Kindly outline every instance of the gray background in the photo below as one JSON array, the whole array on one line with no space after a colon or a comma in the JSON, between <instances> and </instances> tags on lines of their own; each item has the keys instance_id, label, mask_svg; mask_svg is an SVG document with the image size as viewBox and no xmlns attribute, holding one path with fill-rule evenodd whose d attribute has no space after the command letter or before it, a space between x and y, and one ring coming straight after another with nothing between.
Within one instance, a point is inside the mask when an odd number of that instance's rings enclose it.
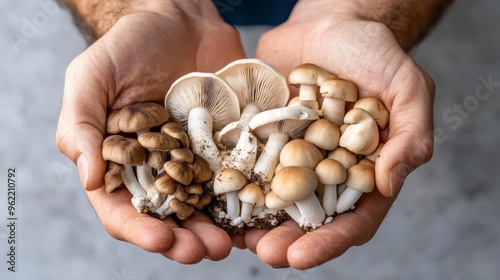
<instances>
[{"instance_id":1,"label":"gray background","mask_svg":"<svg viewBox=\"0 0 500 280\"><path fill-rule=\"evenodd\" d=\"M498 220L500 193L499 150L500 134L498 124L500 117L500 87L491 87L491 94L482 100L475 98L475 90L480 84L480 77L500 82L499 53L500 46L499 7L495 0L457 1L430 36L411 53L421 66L429 72L436 82L435 126L447 137L440 137L432 161L412 173L388 217L374 238L366 245L352 249L339 258L312 270L301 272L289 269L275 270L264 265L251 252L234 249L228 258L217 263L205 261L193 266L181 265L111 238L100 225L81 188L76 170L71 163L59 153L54 143L56 127L61 104L65 69L70 60L86 47L66 11L61 10L47 18L27 40L16 49L11 44L12 36L21 35L24 23L43 11L36 1L16 0L0 0L0 190L0 279L93 279L120 280L165 278L178 279L285 279L497 279L500 272L500 224ZM18 273L6 273L6 169L16 166L18 178L18 253ZM242 30L250 54L259 28ZM463 116L452 113L447 116L456 118L453 122L445 117L446 112L461 104L467 106Z\"/></svg>"}]
</instances>

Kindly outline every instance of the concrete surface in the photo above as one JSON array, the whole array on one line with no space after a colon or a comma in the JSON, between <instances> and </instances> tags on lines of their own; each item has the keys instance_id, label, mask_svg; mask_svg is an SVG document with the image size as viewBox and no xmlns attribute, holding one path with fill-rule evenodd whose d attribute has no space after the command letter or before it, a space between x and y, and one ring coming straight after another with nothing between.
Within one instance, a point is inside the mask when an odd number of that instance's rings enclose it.
<instances>
[{"instance_id":1,"label":"concrete surface","mask_svg":"<svg viewBox=\"0 0 500 280\"><path fill-rule=\"evenodd\" d=\"M432 75L437 85L435 123L439 136L433 160L410 175L396 203L376 236L366 245L352 249L339 258L310 271L300 272L289 269L277 270L264 266L253 253L235 249L227 259L217 263L205 261L193 266L184 266L111 238L100 225L81 188L75 167L55 147L54 140L63 89L64 71L69 61L86 47L83 40L71 23L71 17L62 9L48 15L35 1L19 0L0 0L0 249L0 279L101 279L110 280L153 279L312 279L497 279L500 272L500 226L498 222L500 194L499 150L500 87L495 86L484 92L481 100L474 96L482 79L500 81L500 30L499 26L500 10L495 0L464 1L458 0L431 34L412 54L422 67ZM7 170L10 166L17 169L17 271L14 275L6 270L7 250ZM26 21L38 21L35 30L21 41L11 41L20 35ZM244 30L246 44L250 44L257 31ZM462 116L452 112L457 105L463 105L466 111Z\"/></svg>"}]
</instances>

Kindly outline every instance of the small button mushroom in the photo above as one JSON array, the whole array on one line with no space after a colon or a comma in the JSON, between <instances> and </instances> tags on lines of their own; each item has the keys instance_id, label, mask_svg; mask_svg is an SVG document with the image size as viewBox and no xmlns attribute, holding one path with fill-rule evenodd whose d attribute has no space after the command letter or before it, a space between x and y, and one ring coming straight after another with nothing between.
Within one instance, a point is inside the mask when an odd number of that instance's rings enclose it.
<instances>
[{"instance_id":1,"label":"small button mushroom","mask_svg":"<svg viewBox=\"0 0 500 280\"><path fill-rule=\"evenodd\" d=\"M347 170L347 178L345 182L347 188L343 192L338 199L336 210L337 213L340 214L352 208L361 196L364 193L368 193L374 190L375 184L375 177L374 168L368 164L356 164Z\"/></svg>"},{"instance_id":2,"label":"small button mushroom","mask_svg":"<svg viewBox=\"0 0 500 280\"><path fill-rule=\"evenodd\" d=\"M194 154L194 158L193 162L188 164L189 168L192 170L193 174L193 183L199 184L200 183L206 182L212 179L213 174L208 163L205 159L198 155Z\"/></svg>"},{"instance_id":3,"label":"small button mushroom","mask_svg":"<svg viewBox=\"0 0 500 280\"><path fill-rule=\"evenodd\" d=\"M340 147L335 150L329 153L328 158L330 158L338 161L344 166L345 170L347 170L354 165L358 163L357 160L356 155L345 148ZM337 196L341 196L339 195L344 191L346 187L345 183L343 183L337 186Z\"/></svg>"},{"instance_id":4,"label":"small button mushroom","mask_svg":"<svg viewBox=\"0 0 500 280\"><path fill-rule=\"evenodd\" d=\"M124 169L123 165L110 161L108 163L107 173L106 171L104 178L106 193L113 193L117 191L122 185L123 183L123 179L121 175L121 174L124 170Z\"/></svg>"},{"instance_id":5,"label":"small button mushroom","mask_svg":"<svg viewBox=\"0 0 500 280\"><path fill-rule=\"evenodd\" d=\"M190 194L185 202L191 205L196 205L198 203L199 199L199 195L191 194Z\"/></svg>"},{"instance_id":6,"label":"small button mushroom","mask_svg":"<svg viewBox=\"0 0 500 280\"><path fill-rule=\"evenodd\" d=\"M186 127L191 143L190 147L194 153L200 155L208 161L210 166L213 171L217 171L221 169L222 158L217 147L212 138L214 131L218 131L231 122L238 120L240 117L240 108L238 98L231 87L223 79L212 73L207 73L193 72L180 78L173 83L165 98L165 108L167 108L172 120L181 124Z\"/></svg>"},{"instance_id":7,"label":"small button mushroom","mask_svg":"<svg viewBox=\"0 0 500 280\"><path fill-rule=\"evenodd\" d=\"M183 127L179 124L174 122L170 122L163 124L161 128L161 132L166 134L176 139L181 143L184 148L189 148L190 146L189 138Z\"/></svg>"},{"instance_id":8,"label":"small button mushroom","mask_svg":"<svg viewBox=\"0 0 500 280\"><path fill-rule=\"evenodd\" d=\"M181 161L187 163L193 163L194 159L194 155L190 149L186 148L180 148L176 149L172 149L170 152L171 160L176 160Z\"/></svg>"},{"instance_id":9,"label":"small button mushroom","mask_svg":"<svg viewBox=\"0 0 500 280\"><path fill-rule=\"evenodd\" d=\"M164 165L164 169L167 174L178 182L182 184L183 185L190 185L194 177L193 171L192 171L186 163L180 161L170 160L172 161L167 161Z\"/></svg>"},{"instance_id":10,"label":"small button mushroom","mask_svg":"<svg viewBox=\"0 0 500 280\"><path fill-rule=\"evenodd\" d=\"M239 200L236 192L246 185L246 179L238 170L230 168L221 170L215 177L213 185L213 189L216 195L225 194L226 200L226 206L227 216L232 220L233 220L239 217Z\"/></svg>"},{"instance_id":11,"label":"small button mushroom","mask_svg":"<svg viewBox=\"0 0 500 280\"><path fill-rule=\"evenodd\" d=\"M315 171L318 177L319 182L324 185L323 189L322 204L324 210L327 216L332 216L335 211L337 203L337 186L345 181L347 175L346 170L341 163L333 159L328 158L323 160L316 166Z\"/></svg>"},{"instance_id":12,"label":"small button mushroom","mask_svg":"<svg viewBox=\"0 0 500 280\"><path fill-rule=\"evenodd\" d=\"M283 167L294 166L299 166L307 168L313 170L316 166L323 158L321 152L311 143L305 140L301 139L294 139L286 144L281 151L279 158L279 160Z\"/></svg>"},{"instance_id":13,"label":"small button mushroom","mask_svg":"<svg viewBox=\"0 0 500 280\"><path fill-rule=\"evenodd\" d=\"M321 109L323 113L323 118L330 120L338 126L340 126L343 124L343 120L345 113L345 102L352 102L356 101L358 96L358 92L357 88L355 84L349 81L338 78L334 79L330 79L321 84L320 91L323 97L323 103Z\"/></svg>"},{"instance_id":14,"label":"small button mushroom","mask_svg":"<svg viewBox=\"0 0 500 280\"><path fill-rule=\"evenodd\" d=\"M241 209L240 216L243 222L246 223L250 222L252 214L254 207L263 207L265 202L265 195L262 189L257 185L252 183L248 184L238 191L238 197L242 204Z\"/></svg>"},{"instance_id":15,"label":"small button mushroom","mask_svg":"<svg viewBox=\"0 0 500 280\"><path fill-rule=\"evenodd\" d=\"M334 150L338 147L340 136L340 132L338 127L334 123L327 119L319 119L310 124L306 131L303 139L313 144L317 147L321 149L330 151Z\"/></svg>"},{"instance_id":16,"label":"small button mushroom","mask_svg":"<svg viewBox=\"0 0 500 280\"><path fill-rule=\"evenodd\" d=\"M182 184L178 182L167 174L166 172L161 172L155 179L155 186L160 193L168 195L172 195L176 192L179 187L182 187Z\"/></svg>"},{"instance_id":17,"label":"small button mushroom","mask_svg":"<svg viewBox=\"0 0 500 280\"><path fill-rule=\"evenodd\" d=\"M344 122L349 124L345 131L340 137L339 146L343 147L356 154L364 155L368 155L375 151L379 142L379 133L377 125L375 121L367 111L359 108L355 108L350 110L344 117Z\"/></svg>"},{"instance_id":18,"label":"small button mushroom","mask_svg":"<svg viewBox=\"0 0 500 280\"><path fill-rule=\"evenodd\" d=\"M366 97L360 99L354 104L353 108L360 108L368 112L375 120L380 128L383 129L386 127L389 121L389 113L382 101L374 97Z\"/></svg>"},{"instance_id":19,"label":"small button mushroom","mask_svg":"<svg viewBox=\"0 0 500 280\"><path fill-rule=\"evenodd\" d=\"M316 174L313 170L304 167L296 166L288 166L290 167L285 167L278 173L276 175L271 182L271 189L279 199L289 202L294 202L300 212L302 217L299 224L303 229L308 230L314 229L322 225L325 218L325 213L315 193L315 191L318 185L318 178Z\"/></svg>"},{"instance_id":20,"label":"small button mushroom","mask_svg":"<svg viewBox=\"0 0 500 280\"><path fill-rule=\"evenodd\" d=\"M301 224L302 216L299 210L296 205L292 202L288 202L280 199L274 192L270 191L271 192L268 192L265 198L265 206L270 209L273 210L278 211L283 209L297 224Z\"/></svg>"}]
</instances>

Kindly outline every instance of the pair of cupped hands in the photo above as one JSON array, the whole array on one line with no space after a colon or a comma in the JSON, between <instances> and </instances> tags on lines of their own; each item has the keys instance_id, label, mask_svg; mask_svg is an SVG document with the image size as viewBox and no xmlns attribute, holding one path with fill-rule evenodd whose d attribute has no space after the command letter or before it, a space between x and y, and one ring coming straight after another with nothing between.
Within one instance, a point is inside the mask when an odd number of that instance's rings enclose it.
<instances>
[{"instance_id":1,"label":"pair of cupped hands","mask_svg":"<svg viewBox=\"0 0 500 280\"><path fill-rule=\"evenodd\" d=\"M111 196L102 188L106 165L100 153L105 133L106 116L108 112L136 102L153 101L162 104L170 85L179 77L192 71L215 72L230 62L246 57L238 32L222 21L213 6L197 8L188 12L174 6L161 13L143 11L129 14L117 21L110 30L72 61L67 70L62 108L57 131L57 147L77 165L81 181L90 202L107 232L116 239L132 243L148 251L159 253L168 258L183 263L197 263L203 259L220 260L228 256L233 246L241 249L246 248L257 254L264 263L274 267L312 268L341 255L352 246L362 245L373 237L397 196L406 176L413 170L431 158L433 147L432 110L434 94L434 85L431 78L404 52L389 29L381 23L366 21L347 11L336 13L300 7L300 1L288 21L264 34L259 41L255 56L275 66L287 76L294 67L303 63L313 63L338 76L357 83L360 97L374 96L382 100L390 111L390 126L381 133L381 141L386 143L376 163L376 190L362 197L353 211L335 217L333 221L306 235L294 221L288 221L271 230L252 229L243 235L229 235L214 225L206 214L197 212L184 221L175 221L170 217L159 220L136 211L130 202L131 196L125 188Z\"/></svg>"}]
</instances>

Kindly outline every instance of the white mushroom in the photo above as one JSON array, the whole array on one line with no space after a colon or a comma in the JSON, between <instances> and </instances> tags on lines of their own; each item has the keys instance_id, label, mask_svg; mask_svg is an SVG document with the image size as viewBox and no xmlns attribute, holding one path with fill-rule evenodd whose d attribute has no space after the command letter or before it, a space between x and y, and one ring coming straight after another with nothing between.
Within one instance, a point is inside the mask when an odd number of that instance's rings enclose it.
<instances>
[{"instance_id":1,"label":"white mushroom","mask_svg":"<svg viewBox=\"0 0 500 280\"><path fill-rule=\"evenodd\" d=\"M344 133L340 136L339 146L343 147L356 154L367 155L372 153L376 149L379 142L379 132L377 124L371 115L366 111L360 108L351 109L344 117L344 122L349 124Z\"/></svg>"},{"instance_id":2,"label":"white mushroom","mask_svg":"<svg viewBox=\"0 0 500 280\"><path fill-rule=\"evenodd\" d=\"M389 113L382 101L374 97L366 97L360 99L354 104L353 108L360 108L368 112L375 120L380 128L383 129L386 127L389 121Z\"/></svg>"},{"instance_id":3,"label":"white mushroom","mask_svg":"<svg viewBox=\"0 0 500 280\"><path fill-rule=\"evenodd\" d=\"M239 104L237 96L229 85L222 79L215 74L194 72L181 77L173 83L165 98L165 106L170 114L172 120L181 124L187 128L188 133L191 143L191 148L194 153L200 155L208 161L212 170L220 170L222 158L212 138L213 130L218 131L231 122L238 120L240 116Z\"/></svg>"},{"instance_id":4,"label":"white mushroom","mask_svg":"<svg viewBox=\"0 0 500 280\"><path fill-rule=\"evenodd\" d=\"M265 195L262 189L257 185L252 183L245 186L240 190L239 190L237 194L239 199L242 203L240 215L242 221L246 223L250 222L251 218L254 208L263 207L265 202Z\"/></svg>"},{"instance_id":5,"label":"white mushroom","mask_svg":"<svg viewBox=\"0 0 500 280\"><path fill-rule=\"evenodd\" d=\"M214 192L218 195L225 194L226 200L226 212L228 217L233 221L239 217L239 201L238 197L237 192L246 185L246 178L237 170L232 168L222 169L219 173L217 173L214 179L213 188ZM237 224L237 222L234 223Z\"/></svg>"},{"instance_id":6,"label":"white mushroom","mask_svg":"<svg viewBox=\"0 0 500 280\"><path fill-rule=\"evenodd\" d=\"M342 126L345 112L345 102L353 102L357 100L358 94L357 88L355 84L349 81L338 78L330 79L321 84L320 91L323 97L323 101L321 109L323 113L323 118L330 120L338 126Z\"/></svg>"},{"instance_id":7,"label":"white mushroom","mask_svg":"<svg viewBox=\"0 0 500 280\"><path fill-rule=\"evenodd\" d=\"M358 163L347 170L347 178L345 182L347 188L343 192L338 199L336 210L338 214L342 213L350 209L356 203L363 193L367 193L373 191L375 184L375 174L373 166L369 164Z\"/></svg>"},{"instance_id":8,"label":"white mushroom","mask_svg":"<svg viewBox=\"0 0 500 280\"><path fill-rule=\"evenodd\" d=\"M298 225L302 222L302 215L297 207L294 203L295 202L287 202L282 200L278 197L276 195L274 192L270 191L266 196L265 199L265 206L270 209L273 210L278 211L283 209Z\"/></svg>"},{"instance_id":9,"label":"white mushroom","mask_svg":"<svg viewBox=\"0 0 500 280\"><path fill-rule=\"evenodd\" d=\"M324 188L322 201L322 205L325 212L327 216L331 216L334 214L337 204L337 185L343 183L346 179L347 174L345 169L341 163L333 159L327 158L318 163L315 169L315 171L321 184L324 184Z\"/></svg>"}]
</instances>

